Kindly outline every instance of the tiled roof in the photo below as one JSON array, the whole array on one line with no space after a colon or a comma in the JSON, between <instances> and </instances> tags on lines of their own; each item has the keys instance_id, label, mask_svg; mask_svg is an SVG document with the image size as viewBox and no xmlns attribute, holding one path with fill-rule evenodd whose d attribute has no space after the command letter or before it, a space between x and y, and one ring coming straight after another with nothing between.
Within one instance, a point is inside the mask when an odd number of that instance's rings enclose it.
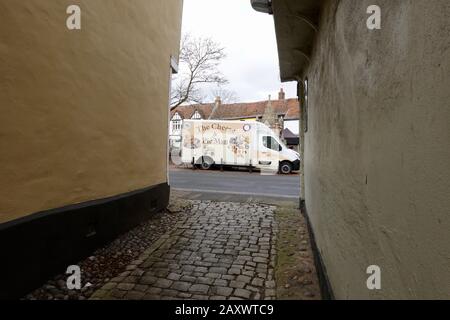
<instances>
[{"instance_id":1,"label":"tiled roof","mask_svg":"<svg viewBox=\"0 0 450 320\"><path fill-rule=\"evenodd\" d=\"M285 119L288 120L298 120L300 116L300 107L298 102L295 104L290 105L286 114L285 115Z\"/></svg>"},{"instance_id":2,"label":"tiled roof","mask_svg":"<svg viewBox=\"0 0 450 320\"><path fill-rule=\"evenodd\" d=\"M199 104L195 105L187 105L179 106L171 111L170 116L171 119L175 113L178 113L181 117L183 119L191 119L196 110L200 113L203 118L203 119L207 119L211 113L211 112L213 108L213 104Z\"/></svg>"},{"instance_id":3,"label":"tiled roof","mask_svg":"<svg viewBox=\"0 0 450 320\"><path fill-rule=\"evenodd\" d=\"M263 115L268 104L268 100L256 102L247 103L221 104L217 109L214 115L213 119L227 120L249 118L256 118ZM284 100L275 100L271 101L272 107L277 115L284 115L286 119L299 119L299 103L297 99L288 99ZM177 111L183 119L190 119L197 109L204 119L208 119L215 105L213 104L202 104L179 106L171 111L171 118Z\"/></svg>"}]
</instances>

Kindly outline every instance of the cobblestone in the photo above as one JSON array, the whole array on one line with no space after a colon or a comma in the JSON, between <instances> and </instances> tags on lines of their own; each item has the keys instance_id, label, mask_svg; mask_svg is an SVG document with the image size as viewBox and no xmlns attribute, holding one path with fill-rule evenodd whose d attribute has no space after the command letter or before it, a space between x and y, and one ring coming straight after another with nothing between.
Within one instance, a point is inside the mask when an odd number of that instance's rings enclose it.
<instances>
[{"instance_id":1,"label":"cobblestone","mask_svg":"<svg viewBox=\"0 0 450 320\"><path fill-rule=\"evenodd\" d=\"M243 289L236 289L234 293L235 296L240 297L247 299L249 299L252 293L251 291Z\"/></svg>"},{"instance_id":2,"label":"cobblestone","mask_svg":"<svg viewBox=\"0 0 450 320\"><path fill-rule=\"evenodd\" d=\"M201 201L191 201L191 206L185 219L179 222L166 234L146 250L131 266L126 268L126 273L106 284L92 296L96 299L232 299L275 299L274 281L267 276L274 274L270 259L277 253L268 251L275 248L274 244L276 237L273 231L276 229L274 213L275 207L262 204Z\"/></svg>"},{"instance_id":3,"label":"cobblestone","mask_svg":"<svg viewBox=\"0 0 450 320\"><path fill-rule=\"evenodd\" d=\"M230 296L233 291L233 289L228 287L216 287L212 290L218 295L225 296L227 297Z\"/></svg>"}]
</instances>

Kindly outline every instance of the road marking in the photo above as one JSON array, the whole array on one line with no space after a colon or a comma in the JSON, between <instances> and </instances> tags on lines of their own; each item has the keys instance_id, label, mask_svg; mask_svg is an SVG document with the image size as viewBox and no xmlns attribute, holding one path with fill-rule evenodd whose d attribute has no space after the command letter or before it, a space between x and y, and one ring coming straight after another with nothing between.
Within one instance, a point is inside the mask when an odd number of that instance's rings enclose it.
<instances>
[{"instance_id":1,"label":"road marking","mask_svg":"<svg viewBox=\"0 0 450 320\"><path fill-rule=\"evenodd\" d=\"M194 189L182 188L178 188L172 187L173 190L178 191L196 192L209 193L223 194L238 195L254 196L259 197L257 196L270 197L280 198L291 199L297 199L301 196L300 195L296 196L283 195L266 193L262 193L258 194L247 192L234 192L230 191L210 190Z\"/></svg>"}]
</instances>

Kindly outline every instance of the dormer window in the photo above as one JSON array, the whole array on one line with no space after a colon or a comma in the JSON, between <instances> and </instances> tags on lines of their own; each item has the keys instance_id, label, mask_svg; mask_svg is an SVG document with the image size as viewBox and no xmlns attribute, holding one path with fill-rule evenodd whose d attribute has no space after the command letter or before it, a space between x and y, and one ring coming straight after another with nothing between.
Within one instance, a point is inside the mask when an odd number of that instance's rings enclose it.
<instances>
[{"instance_id":1,"label":"dormer window","mask_svg":"<svg viewBox=\"0 0 450 320\"><path fill-rule=\"evenodd\" d=\"M196 120L201 120L202 118L202 117L198 111L196 110L192 116L191 119Z\"/></svg>"},{"instance_id":2,"label":"dormer window","mask_svg":"<svg viewBox=\"0 0 450 320\"><path fill-rule=\"evenodd\" d=\"M181 129L182 119L179 113L175 113L173 117L172 118L172 128L175 132L176 131Z\"/></svg>"}]
</instances>

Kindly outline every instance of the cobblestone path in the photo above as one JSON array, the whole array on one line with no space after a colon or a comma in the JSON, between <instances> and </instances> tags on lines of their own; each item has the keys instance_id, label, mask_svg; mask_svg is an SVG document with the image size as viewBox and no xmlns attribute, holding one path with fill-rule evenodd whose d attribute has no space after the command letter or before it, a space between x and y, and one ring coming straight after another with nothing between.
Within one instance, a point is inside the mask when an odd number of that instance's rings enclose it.
<instances>
[{"instance_id":1,"label":"cobblestone path","mask_svg":"<svg viewBox=\"0 0 450 320\"><path fill-rule=\"evenodd\" d=\"M275 283L274 278L276 226L274 214L275 207L266 205L243 203L200 201L193 200L189 217L177 223L173 230L163 236L142 254L140 258L127 267L127 271L112 280L93 294L92 299L238 299L275 299Z\"/></svg>"}]
</instances>

